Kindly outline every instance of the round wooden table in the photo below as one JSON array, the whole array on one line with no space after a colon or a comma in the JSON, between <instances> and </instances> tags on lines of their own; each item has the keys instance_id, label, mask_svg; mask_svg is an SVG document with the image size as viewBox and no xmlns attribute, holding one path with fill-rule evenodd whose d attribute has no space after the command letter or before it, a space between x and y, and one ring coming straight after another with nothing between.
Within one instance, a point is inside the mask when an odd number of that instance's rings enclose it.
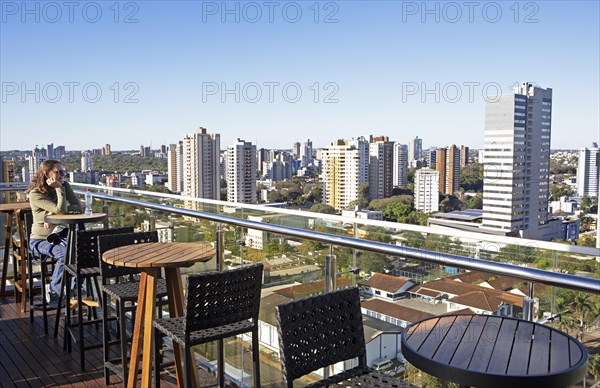
<instances>
[{"instance_id":1,"label":"round wooden table","mask_svg":"<svg viewBox=\"0 0 600 388\"><path fill-rule=\"evenodd\" d=\"M13 215L18 210L30 210L31 208L29 202L17 202L15 203L6 203L0 204L0 213L6 214L6 221L5 226L6 230L4 254L3 259L2 274L0 282L0 295L3 296L7 295L5 290L7 277L8 264L10 255L9 253L11 244L12 234Z\"/></svg>"},{"instance_id":2,"label":"round wooden table","mask_svg":"<svg viewBox=\"0 0 600 388\"><path fill-rule=\"evenodd\" d=\"M138 268L142 270L140 279L140 283L132 341L132 346L128 380L128 387L135 387L137 383L137 375L143 333L143 344L142 387L150 387L152 379L152 362L154 342L154 331L152 326L156 311L156 279L161 268L165 268L165 273L170 317L179 317L183 315L183 290L180 272L180 267L188 267L197 262L206 262L213 258L216 252L210 244L186 243L159 243L143 243L115 248L107 251L102 255L102 260L111 265ZM176 372L178 386L183 386L183 355L180 347L174 342L174 349Z\"/></svg>"},{"instance_id":3,"label":"round wooden table","mask_svg":"<svg viewBox=\"0 0 600 388\"><path fill-rule=\"evenodd\" d=\"M67 243L66 248L65 265L73 263L73 259L75 256L76 243L75 242L76 229L77 225L82 225L86 223L104 221L107 217L107 213L93 213L91 214L58 214L46 215L44 219L45 222L51 224L67 225L68 227ZM63 291L65 288L65 277L63 272L61 286L61 290L59 298L58 307L56 310L56 317L54 331L54 337L58 337L58 332L61 312L62 308L62 301ZM67 329L65 325L65 334L64 341L66 341L66 335Z\"/></svg>"},{"instance_id":4,"label":"round wooden table","mask_svg":"<svg viewBox=\"0 0 600 388\"><path fill-rule=\"evenodd\" d=\"M487 315L456 314L429 318L417 322L407 327L403 332L401 337L402 353L409 362L419 369L431 375L467 386L504 388L565 387L580 381L585 375L588 357L588 351L581 343L570 336L556 329L540 324L515 318Z\"/></svg>"}]
</instances>

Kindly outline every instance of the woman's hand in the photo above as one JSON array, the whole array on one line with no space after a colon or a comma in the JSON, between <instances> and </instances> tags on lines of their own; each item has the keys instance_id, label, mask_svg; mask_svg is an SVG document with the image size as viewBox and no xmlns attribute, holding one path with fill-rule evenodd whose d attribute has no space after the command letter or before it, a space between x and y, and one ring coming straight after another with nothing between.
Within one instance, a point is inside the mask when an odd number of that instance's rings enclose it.
<instances>
[{"instance_id":1,"label":"woman's hand","mask_svg":"<svg viewBox=\"0 0 600 388\"><path fill-rule=\"evenodd\" d=\"M51 177L47 179L46 182L48 186L54 188L58 188L62 185L59 181L54 178Z\"/></svg>"},{"instance_id":2,"label":"woman's hand","mask_svg":"<svg viewBox=\"0 0 600 388\"><path fill-rule=\"evenodd\" d=\"M49 230L50 226L50 224L46 222L44 222L44 228L46 231Z\"/></svg>"}]
</instances>

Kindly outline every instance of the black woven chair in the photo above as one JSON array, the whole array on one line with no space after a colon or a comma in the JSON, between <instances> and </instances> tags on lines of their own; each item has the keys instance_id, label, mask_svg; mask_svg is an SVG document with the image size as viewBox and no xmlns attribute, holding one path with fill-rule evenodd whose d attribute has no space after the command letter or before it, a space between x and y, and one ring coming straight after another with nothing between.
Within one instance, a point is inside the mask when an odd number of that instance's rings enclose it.
<instances>
[{"instance_id":1,"label":"black woven chair","mask_svg":"<svg viewBox=\"0 0 600 388\"><path fill-rule=\"evenodd\" d=\"M33 216L31 212L27 212L23 214L24 222L24 233L27 238L27 242L23 245L26 249L28 273L29 303L30 322L34 323L34 312L42 310L44 333L48 335L48 311L55 310L46 303L46 284L49 280L55 267L56 259L46 256L40 256L35 254L29 247L29 240L33 223ZM38 302L35 301L35 291L34 293L35 279L38 275L41 281L40 293L42 299ZM40 272L35 274L33 268L34 264L40 266Z\"/></svg>"},{"instance_id":2,"label":"black woven chair","mask_svg":"<svg viewBox=\"0 0 600 388\"><path fill-rule=\"evenodd\" d=\"M185 313L183 317L167 319L158 319L154 321L155 339L166 335L175 342L182 346L184 354L184 381L187 386L191 387L194 371L194 364L190 354L190 348L196 345L226 338L248 332L252 332L252 350L254 386L260 387L259 349L258 342L258 321L263 269L263 264L254 264L243 268L220 272L212 272L188 275ZM219 380L219 386L224 386L224 366L223 353L219 352L218 368ZM155 364L155 384L159 386L160 369ZM159 359L159 342L155 341L155 360Z\"/></svg>"},{"instance_id":3,"label":"black woven chair","mask_svg":"<svg viewBox=\"0 0 600 388\"><path fill-rule=\"evenodd\" d=\"M65 264L65 273L66 295L71 295L71 278L75 279L77 302L77 321L71 322L71 307L67 306L66 311L65 334L65 347L70 353L72 338L75 338L79 346L81 371L85 371L85 351L102 347L102 343L85 345L84 326L94 325L98 326L101 322L96 313L95 308L102 305L101 293L98 281L100 274L97 240L98 236L115 234L132 233L134 227L87 230L77 230L76 235L76 258L75 263ZM88 310L88 320L83 320L83 304L92 308L93 316ZM84 300L82 294L84 282L87 284L88 297ZM93 280L95 294L98 300L94 299L91 285ZM70 331L76 327L78 331L77 337Z\"/></svg>"},{"instance_id":4,"label":"black woven chair","mask_svg":"<svg viewBox=\"0 0 600 388\"><path fill-rule=\"evenodd\" d=\"M347 387L411 387L413 386L393 377L378 372L367 366L365 341L358 288L350 288L283 304L276 306L276 317L279 324L278 329L280 349L279 349L284 382L288 388L292 388L294 380L319 369L344 361L358 358L358 366L326 378L308 387L318 387L340 386Z\"/></svg>"},{"instance_id":5,"label":"black woven chair","mask_svg":"<svg viewBox=\"0 0 600 388\"><path fill-rule=\"evenodd\" d=\"M126 313L131 313L134 322L139 288L139 281L136 275L140 275L140 269L116 266L110 265L101 260L102 254L111 249L128 245L147 242L158 242L158 233L154 231L101 236L98 237L98 251L101 267L101 273L103 308L103 335L104 357L104 372L106 385L110 384L110 375L111 371L123 380L123 386L127 386L128 372L128 347L129 338L127 334L127 322ZM159 279L157 283L157 311L162 311L162 302L167 294L165 279ZM109 321L117 319L117 337L114 341L110 339ZM119 345L119 357L110 358L110 348L114 345ZM115 317L112 314L111 298L115 303Z\"/></svg>"}]
</instances>

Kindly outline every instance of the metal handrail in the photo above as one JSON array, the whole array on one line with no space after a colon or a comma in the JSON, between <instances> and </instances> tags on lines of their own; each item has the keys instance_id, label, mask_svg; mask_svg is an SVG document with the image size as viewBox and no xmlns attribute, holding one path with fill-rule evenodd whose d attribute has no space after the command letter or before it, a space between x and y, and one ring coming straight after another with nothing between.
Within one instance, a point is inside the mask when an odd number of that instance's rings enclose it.
<instances>
[{"instance_id":1,"label":"metal handrail","mask_svg":"<svg viewBox=\"0 0 600 388\"><path fill-rule=\"evenodd\" d=\"M217 214L204 212L148 202L128 198L118 197L102 193L92 193L92 196L109 201L120 202L155 210L203 219L210 221L285 235L322 242L328 244L369 251L377 253L404 257L432 263L472 270L478 270L500 275L509 276L532 282L537 282L548 285L566 288L574 290L600 294L600 280L530 268L466 257L439 252L435 252L400 246L307 230L265 223L253 221ZM83 190L74 190L79 194L84 194Z\"/></svg>"}]
</instances>

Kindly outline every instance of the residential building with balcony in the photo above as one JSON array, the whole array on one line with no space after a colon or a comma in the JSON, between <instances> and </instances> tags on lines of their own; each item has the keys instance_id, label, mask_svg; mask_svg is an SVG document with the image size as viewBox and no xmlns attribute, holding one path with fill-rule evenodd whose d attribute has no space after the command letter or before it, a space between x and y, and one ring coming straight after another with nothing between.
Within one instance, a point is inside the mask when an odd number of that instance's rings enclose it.
<instances>
[{"instance_id":1,"label":"residential building with balcony","mask_svg":"<svg viewBox=\"0 0 600 388\"><path fill-rule=\"evenodd\" d=\"M460 188L460 159L461 155L458 146L452 145L447 148L438 148L436 151L436 169L439 173L439 188L441 193L453 195Z\"/></svg>"},{"instance_id":2,"label":"residential building with balcony","mask_svg":"<svg viewBox=\"0 0 600 388\"><path fill-rule=\"evenodd\" d=\"M580 149L579 153L577 175L577 195L582 196L589 196L598 197L600 185L600 149L597 143L593 143L592 147L589 148L585 147Z\"/></svg>"},{"instance_id":3,"label":"residential building with balcony","mask_svg":"<svg viewBox=\"0 0 600 388\"><path fill-rule=\"evenodd\" d=\"M182 194L194 197L212 199L220 199L219 159L220 151L220 134L208 134L206 129L201 127L194 133L186 134L183 139L183 187ZM177 160L175 160L175 167L177 164Z\"/></svg>"},{"instance_id":4,"label":"residential building with balcony","mask_svg":"<svg viewBox=\"0 0 600 388\"><path fill-rule=\"evenodd\" d=\"M322 150L322 160L323 166L322 171L323 193L323 198L324 202L336 209L345 209L349 207L350 203L358 198L361 185L368 183L368 160L369 148L368 143L363 137L349 140L339 140L332 142L330 146Z\"/></svg>"},{"instance_id":5,"label":"residential building with balcony","mask_svg":"<svg viewBox=\"0 0 600 388\"><path fill-rule=\"evenodd\" d=\"M421 168L415 173L414 194L414 205L415 209L428 213L439 211L439 173L438 171L426 168Z\"/></svg>"},{"instance_id":6,"label":"residential building with balcony","mask_svg":"<svg viewBox=\"0 0 600 388\"><path fill-rule=\"evenodd\" d=\"M504 94L496 100L486 102L484 183L483 200L483 229L501 231L506 234L535 239L544 239L552 236L548 223L548 202L552 97L552 88L541 88L530 83L522 83L510 94Z\"/></svg>"},{"instance_id":7,"label":"residential building with balcony","mask_svg":"<svg viewBox=\"0 0 600 388\"><path fill-rule=\"evenodd\" d=\"M392 195L393 181L393 170L394 142L391 142L387 136L381 136L375 137L371 136L369 146L369 171L368 175L369 193L369 200L379 199L388 197Z\"/></svg>"},{"instance_id":8,"label":"residential building with balcony","mask_svg":"<svg viewBox=\"0 0 600 388\"><path fill-rule=\"evenodd\" d=\"M226 162L227 198L228 202L251 203L257 203L256 176L257 169L256 162L256 146L249 142L239 139L227 147L225 162Z\"/></svg>"},{"instance_id":9,"label":"residential building with balcony","mask_svg":"<svg viewBox=\"0 0 600 388\"><path fill-rule=\"evenodd\" d=\"M408 184L408 147L406 144L394 143L393 166L393 185L402 188L406 188Z\"/></svg>"}]
</instances>

